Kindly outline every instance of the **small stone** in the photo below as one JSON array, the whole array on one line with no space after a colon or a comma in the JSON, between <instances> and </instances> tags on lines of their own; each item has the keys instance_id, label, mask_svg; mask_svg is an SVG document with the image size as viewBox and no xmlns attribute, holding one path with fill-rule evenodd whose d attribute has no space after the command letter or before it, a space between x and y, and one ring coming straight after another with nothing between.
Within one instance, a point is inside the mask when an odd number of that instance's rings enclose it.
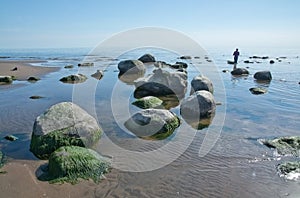
<instances>
[{"instance_id":1,"label":"small stone","mask_svg":"<svg viewBox=\"0 0 300 198\"><path fill-rule=\"evenodd\" d=\"M274 64L276 62L274 60L270 60L270 64Z\"/></svg>"},{"instance_id":2,"label":"small stone","mask_svg":"<svg viewBox=\"0 0 300 198\"><path fill-rule=\"evenodd\" d=\"M31 82L35 82L40 80L40 78L32 76L28 78L27 81Z\"/></svg>"},{"instance_id":3,"label":"small stone","mask_svg":"<svg viewBox=\"0 0 300 198\"><path fill-rule=\"evenodd\" d=\"M250 88L249 90L252 94L257 95L263 94L267 93L267 90L262 88Z\"/></svg>"},{"instance_id":4,"label":"small stone","mask_svg":"<svg viewBox=\"0 0 300 198\"><path fill-rule=\"evenodd\" d=\"M70 69L74 67L75 66L71 65L67 65L63 68Z\"/></svg>"},{"instance_id":5,"label":"small stone","mask_svg":"<svg viewBox=\"0 0 300 198\"><path fill-rule=\"evenodd\" d=\"M81 67L88 66L86 67L90 66L94 66L94 63L79 63L78 66Z\"/></svg>"},{"instance_id":6,"label":"small stone","mask_svg":"<svg viewBox=\"0 0 300 198\"><path fill-rule=\"evenodd\" d=\"M34 95L29 97L31 98L29 99L40 99L45 97L41 96Z\"/></svg>"}]
</instances>

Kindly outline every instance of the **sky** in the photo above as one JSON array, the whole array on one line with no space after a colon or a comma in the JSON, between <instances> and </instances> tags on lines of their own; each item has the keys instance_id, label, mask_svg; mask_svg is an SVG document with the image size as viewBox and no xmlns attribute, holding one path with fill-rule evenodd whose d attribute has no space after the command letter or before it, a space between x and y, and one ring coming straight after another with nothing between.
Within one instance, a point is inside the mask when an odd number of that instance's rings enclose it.
<instances>
[{"instance_id":1,"label":"sky","mask_svg":"<svg viewBox=\"0 0 300 198\"><path fill-rule=\"evenodd\" d=\"M192 38L200 44L208 47L213 46L265 46L284 47L289 46L300 47L300 4L299 0L150 0L53 0L49 1L35 0L0 0L0 48L19 48L94 47L102 41L120 32L135 28L148 27L154 27L165 28L180 32Z\"/></svg>"}]
</instances>

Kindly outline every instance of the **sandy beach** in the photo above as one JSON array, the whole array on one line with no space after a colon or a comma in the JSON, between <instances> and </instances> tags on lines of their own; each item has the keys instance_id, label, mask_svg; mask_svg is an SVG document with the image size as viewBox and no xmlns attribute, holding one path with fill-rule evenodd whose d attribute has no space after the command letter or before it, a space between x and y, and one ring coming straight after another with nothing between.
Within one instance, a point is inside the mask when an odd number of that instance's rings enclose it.
<instances>
[{"instance_id":1,"label":"sandy beach","mask_svg":"<svg viewBox=\"0 0 300 198\"><path fill-rule=\"evenodd\" d=\"M40 63L44 61L34 60L20 60L16 61L16 60L11 61L7 60L1 60L0 63L0 76L7 76L5 75L11 76L15 76L17 80L26 80L31 76L40 77L51 72L53 72L59 70L59 68L57 67L42 67L29 65L32 63ZM14 68L17 68L17 70L13 71Z\"/></svg>"}]
</instances>

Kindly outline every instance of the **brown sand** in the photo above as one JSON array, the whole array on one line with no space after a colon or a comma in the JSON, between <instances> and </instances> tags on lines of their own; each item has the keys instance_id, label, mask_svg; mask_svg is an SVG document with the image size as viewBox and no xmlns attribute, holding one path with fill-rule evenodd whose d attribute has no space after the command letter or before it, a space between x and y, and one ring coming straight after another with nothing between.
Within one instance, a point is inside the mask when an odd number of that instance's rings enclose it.
<instances>
[{"instance_id":1,"label":"brown sand","mask_svg":"<svg viewBox=\"0 0 300 198\"><path fill-rule=\"evenodd\" d=\"M25 60L15 61L2 61L1 59L0 64L0 76L7 76L5 75L11 76L15 76L17 80L27 80L30 76L39 77L40 77L51 72L53 72L59 70L59 67L47 67L33 66L29 64L32 63L39 63L44 61ZM17 69L16 71L12 71L13 67L14 68L17 67Z\"/></svg>"},{"instance_id":2,"label":"brown sand","mask_svg":"<svg viewBox=\"0 0 300 198\"><path fill-rule=\"evenodd\" d=\"M8 173L0 174L0 197L28 197L32 198L49 197L54 197L52 198L61 197L73 197L77 198L86 197L95 197L95 187L98 185L90 181L81 181L80 183L73 185L67 183L63 184L50 184L46 181L41 181L37 179L36 173L38 172L40 166L48 162L46 161L41 161L19 160L14 160L7 163L1 169L1 171L5 171Z\"/></svg>"}]
</instances>

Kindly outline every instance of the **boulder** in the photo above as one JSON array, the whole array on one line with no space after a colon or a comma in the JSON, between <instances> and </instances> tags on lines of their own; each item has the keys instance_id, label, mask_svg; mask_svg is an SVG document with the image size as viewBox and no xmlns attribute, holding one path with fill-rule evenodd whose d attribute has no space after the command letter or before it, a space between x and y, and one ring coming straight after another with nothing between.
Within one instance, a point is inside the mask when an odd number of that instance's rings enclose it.
<instances>
[{"instance_id":1,"label":"boulder","mask_svg":"<svg viewBox=\"0 0 300 198\"><path fill-rule=\"evenodd\" d=\"M13 135L9 135L5 136L5 139L11 141L15 141L19 139L19 138Z\"/></svg>"},{"instance_id":2,"label":"boulder","mask_svg":"<svg viewBox=\"0 0 300 198\"><path fill-rule=\"evenodd\" d=\"M278 154L283 155L292 155L298 157L300 156L300 136L293 136L289 137L282 137L276 138L272 140L267 140L263 139L258 141L262 142L265 145L270 148L273 148L277 150Z\"/></svg>"},{"instance_id":3,"label":"boulder","mask_svg":"<svg viewBox=\"0 0 300 198\"><path fill-rule=\"evenodd\" d=\"M32 76L28 78L27 81L31 82L35 82L40 80L40 78Z\"/></svg>"},{"instance_id":4,"label":"boulder","mask_svg":"<svg viewBox=\"0 0 300 198\"><path fill-rule=\"evenodd\" d=\"M232 71L231 72L232 75L238 75L236 76L243 75L249 75L249 71L247 69L243 68L237 68Z\"/></svg>"},{"instance_id":5,"label":"boulder","mask_svg":"<svg viewBox=\"0 0 300 198\"><path fill-rule=\"evenodd\" d=\"M118 68L120 72L120 74L124 74L125 73L127 74L132 73L136 73L145 72L145 68L146 69L143 63L144 62L142 62L138 60L127 60L119 62L118 67Z\"/></svg>"},{"instance_id":6,"label":"boulder","mask_svg":"<svg viewBox=\"0 0 300 198\"><path fill-rule=\"evenodd\" d=\"M257 95L263 94L267 93L267 90L263 88L256 87L254 88L250 88L249 90L252 94Z\"/></svg>"},{"instance_id":7,"label":"boulder","mask_svg":"<svg viewBox=\"0 0 300 198\"><path fill-rule=\"evenodd\" d=\"M103 74L104 76L103 71L97 70L97 72L91 75L93 77L98 80L100 80L103 76Z\"/></svg>"},{"instance_id":8,"label":"boulder","mask_svg":"<svg viewBox=\"0 0 300 198\"><path fill-rule=\"evenodd\" d=\"M13 81L12 77L10 76L0 76L0 85L5 84L11 84Z\"/></svg>"},{"instance_id":9,"label":"boulder","mask_svg":"<svg viewBox=\"0 0 300 198\"><path fill-rule=\"evenodd\" d=\"M61 82L68 83L72 84L85 82L87 79L87 77L85 75L81 74L75 74L71 75L64 77L60 79Z\"/></svg>"},{"instance_id":10,"label":"boulder","mask_svg":"<svg viewBox=\"0 0 300 198\"><path fill-rule=\"evenodd\" d=\"M162 107L162 105L163 101L160 99L156 97L152 96L148 96L138 99L132 103L134 105L143 109L156 108Z\"/></svg>"},{"instance_id":11,"label":"boulder","mask_svg":"<svg viewBox=\"0 0 300 198\"><path fill-rule=\"evenodd\" d=\"M178 97L182 97L186 92L187 86L187 74L183 72L171 72L163 70L160 68L155 70L154 69L153 74L152 74L144 78L139 79L135 81L135 86L136 88L134 92L134 96L135 98L139 98L147 96L155 96L160 97L158 96L174 95L174 94L178 96Z\"/></svg>"},{"instance_id":12,"label":"boulder","mask_svg":"<svg viewBox=\"0 0 300 198\"><path fill-rule=\"evenodd\" d=\"M272 80L272 76L270 71L261 71L257 72L254 74L254 78L257 80L264 81L270 81Z\"/></svg>"},{"instance_id":13,"label":"boulder","mask_svg":"<svg viewBox=\"0 0 300 198\"><path fill-rule=\"evenodd\" d=\"M120 80L125 83L131 85L133 85L135 80L139 79L140 78L144 77L145 71L144 69L143 71L141 71L134 73L123 73L125 74L119 73L118 77L119 79Z\"/></svg>"},{"instance_id":14,"label":"boulder","mask_svg":"<svg viewBox=\"0 0 300 198\"><path fill-rule=\"evenodd\" d=\"M192 94L197 91L204 90L208 91L212 93L214 92L213 84L212 83L210 79L205 76L201 75L194 77L192 81L191 82L191 94Z\"/></svg>"},{"instance_id":15,"label":"boulder","mask_svg":"<svg viewBox=\"0 0 300 198\"><path fill-rule=\"evenodd\" d=\"M278 165L278 167L277 168L281 176L282 176L289 180L296 180L300 179L300 161L296 161L294 162L288 162Z\"/></svg>"},{"instance_id":16,"label":"boulder","mask_svg":"<svg viewBox=\"0 0 300 198\"><path fill-rule=\"evenodd\" d=\"M153 56L150 54L145 54L138 59L138 60L144 63L155 62L156 61L154 56Z\"/></svg>"},{"instance_id":17,"label":"boulder","mask_svg":"<svg viewBox=\"0 0 300 198\"><path fill-rule=\"evenodd\" d=\"M30 147L30 151L40 159L47 159L53 151L57 149L62 146L67 146L72 145L84 147L90 147L94 145L100 138L102 131L98 125L96 119L94 118L81 108L75 104L70 102L63 102L52 106L42 114L37 117L34 123Z\"/></svg>"},{"instance_id":18,"label":"boulder","mask_svg":"<svg viewBox=\"0 0 300 198\"><path fill-rule=\"evenodd\" d=\"M164 139L172 134L176 128L180 126L180 121L179 119L175 114L168 110L158 109L146 109L135 114L129 119L125 122L125 127L132 132L137 136L143 138L157 139L158 140Z\"/></svg>"},{"instance_id":19,"label":"boulder","mask_svg":"<svg viewBox=\"0 0 300 198\"><path fill-rule=\"evenodd\" d=\"M97 183L100 181L104 174L109 172L111 165L110 159L103 157L93 150L76 146L63 146L58 149L51 154L49 159L48 168L43 174L39 176L39 180L48 181L52 183L57 183L68 182L73 184L77 183L79 178L87 180L90 179Z\"/></svg>"},{"instance_id":20,"label":"boulder","mask_svg":"<svg viewBox=\"0 0 300 198\"><path fill-rule=\"evenodd\" d=\"M88 63L79 63L78 66L81 67L85 67L94 66L94 63L90 63L86 62Z\"/></svg>"},{"instance_id":21,"label":"boulder","mask_svg":"<svg viewBox=\"0 0 300 198\"><path fill-rule=\"evenodd\" d=\"M189 120L191 119L195 120L199 120L203 118L206 118L214 114L216 108L216 104L213 95L209 92L205 90L201 90L203 91L197 91L193 94L182 101L180 107L180 111L183 118Z\"/></svg>"},{"instance_id":22,"label":"boulder","mask_svg":"<svg viewBox=\"0 0 300 198\"><path fill-rule=\"evenodd\" d=\"M274 64L276 62L274 60L270 60L270 64Z\"/></svg>"}]
</instances>

